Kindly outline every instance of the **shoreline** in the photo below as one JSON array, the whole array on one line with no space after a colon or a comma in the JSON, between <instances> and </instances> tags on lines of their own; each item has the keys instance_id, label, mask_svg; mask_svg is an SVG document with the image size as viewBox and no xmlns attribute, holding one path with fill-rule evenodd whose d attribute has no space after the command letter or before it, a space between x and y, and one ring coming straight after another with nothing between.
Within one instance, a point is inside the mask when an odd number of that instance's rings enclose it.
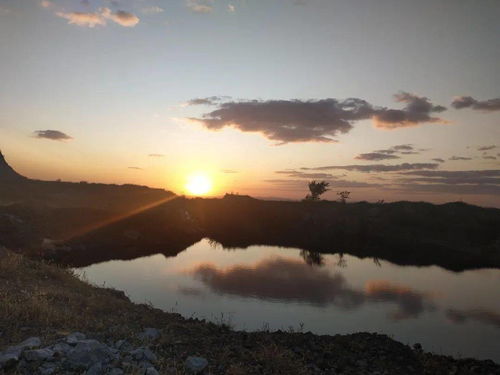
<instances>
[{"instance_id":1,"label":"shoreline","mask_svg":"<svg viewBox=\"0 0 500 375\"><path fill-rule=\"evenodd\" d=\"M262 331L256 332L233 331L223 323L219 325L201 320L184 318L178 314L165 312L150 306L132 303L123 292L93 286L79 279L68 269L30 259L6 250L0 250L0 295L5 302L0 310L0 353L30 337L39 337L44 349L60 342L73 332L83 332L85 336L113 349L116 342L125 339L135 351L146 344L139 338L145 328L152 327L161 335L147 343L147 348L155 355L154 368L161 374L177 374L188 373L186 361L188 357L200 357L206 359L208 363L203 373L220 374L401 374L500 374L500 365L490 360L461 359L425 352L418 343L411 348L384 335L367 333L328 336L309 333L273 332ZM112 362L116 369L133 374L124 368L129 352L120 352L118 361ZM0 371L9 374L22 362L17 362L16 367ZM62 356L60 361L50 362L62 365L67 358ZM42 365L36 361L28 365Z\"/></svg>"}]
</instances>

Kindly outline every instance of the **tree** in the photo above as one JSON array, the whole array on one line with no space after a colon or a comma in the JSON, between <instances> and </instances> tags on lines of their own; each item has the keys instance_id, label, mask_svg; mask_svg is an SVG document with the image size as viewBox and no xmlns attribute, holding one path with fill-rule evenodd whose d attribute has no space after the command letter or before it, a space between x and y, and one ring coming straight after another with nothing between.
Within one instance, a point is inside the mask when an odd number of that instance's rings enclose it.
<instances>
[{"instance_id":1,"label":"tree","mask_svg":"<svg viewBox=\"0 0 500 375\"><path fill-rule=\"evenodd\" d=\"M337 194L341 203L345 204L348 198L349 200L350 196L350 192L348 191L340 191L342 192L338 192Z\"/></svg>"},{"instance_id":2,"label":"tree","mask_svg":"<svg viewBox=\"0 0 500 375\"><path fill-rule=\"evenodd\" d=\"M308 185L310 192L310 194L306 195L305 200L310 201L315 201L319 200L321 195L330 189L328 189L329 183L325 181L315 182L317 181L311 181Z\"/></svg>"}]
</instances>

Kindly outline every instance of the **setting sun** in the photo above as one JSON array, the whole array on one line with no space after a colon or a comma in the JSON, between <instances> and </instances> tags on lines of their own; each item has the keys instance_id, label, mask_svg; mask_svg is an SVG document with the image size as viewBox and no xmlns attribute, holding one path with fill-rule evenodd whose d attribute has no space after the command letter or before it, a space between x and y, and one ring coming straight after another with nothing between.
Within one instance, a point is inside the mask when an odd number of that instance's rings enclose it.
<instances>
[{"instance_id":1,"label":"setting sun","mask_svg":"<svg viewBox=\"0 0 500 375\"><path fill-rule=\"evenodd\" d=\"M212 181L210 177L203 173L196 173L189 176L186 184L186 188L189 193L193 195L204 195L210 192L212 188Z\"/></svg>"}]
</instances>

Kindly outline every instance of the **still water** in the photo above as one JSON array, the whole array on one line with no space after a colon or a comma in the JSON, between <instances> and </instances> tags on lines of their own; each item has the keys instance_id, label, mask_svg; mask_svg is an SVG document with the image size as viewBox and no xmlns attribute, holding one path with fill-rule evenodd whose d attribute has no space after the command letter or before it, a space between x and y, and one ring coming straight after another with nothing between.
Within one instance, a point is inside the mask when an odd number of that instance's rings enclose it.
<instances>
[{"instance_id":1,"label":"still water","mask_svg":"<svg viewBox=\"0 0 500 375\"><path fill-rule=\"evenodd\" d=\"M226 249L207 240L202 240L174 257L155 255L127 261L109 261L78 269L92 283L122 290L135 302L151 304L166 311L178 312L184 316L202 318L218 322L230 323L236 329L248 330L271 329L310 331L319 334L342 334L363 331L384 333L406 344L422 343L424 350L461 357L472 357L500 361L500 269L475 270L456 273L437 267L399 266L380 259L362 259L348 255L320 255L304 252L299 249L264 246L253 246L246 249Z\"/></svg>"}]
</instances>

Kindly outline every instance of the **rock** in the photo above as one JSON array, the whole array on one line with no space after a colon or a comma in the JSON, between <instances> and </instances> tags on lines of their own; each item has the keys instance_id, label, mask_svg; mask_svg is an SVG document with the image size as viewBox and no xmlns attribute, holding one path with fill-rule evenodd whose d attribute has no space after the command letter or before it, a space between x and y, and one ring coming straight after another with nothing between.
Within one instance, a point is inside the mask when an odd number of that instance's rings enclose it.
<instances>
[{"instance_id":1,"label":"rock","mask_svg":"<svg viewBox=\"0 0 500 375\"><path fill-rule=\"evenodd\" d=\"M85 375L101 375L103 372L103 367L101 363L99 362L98 362L94 364L85 372Z\"/></svg>"},{"instance_id":2,"label":"rock","mask_svg":"<svg viewBox=\"0 0 500 375\"><path fill-rule=\"evenodd\" d=\"M141 348L136 349L129 352L136 361L146 360L151 362L155 362L157 361L157 357L156 356L149 348L145 348L141 347Z\"/></svg>"},{"instance_id":3,"label":"rock","mask_svg":"<svg viewBox=\"0 0 500 375\"><path fill-rule=\"evenodd\" d=\"M52 346L51 349L53 351L58 354L63 355L64 355L72 349L73 348L69 345L63 342L62 343L58 343Z\"/></svg>"},{"instance_id":4,"label":"rock","mask_svg":"<svg viewBox=\"0 0 500 375\"><path fill-rule=\"evenodd\" d=\"M49 375L53 374L56 370L57 368L56 364L52 363L45 363L41 366L40 366L38 370L41 375Z\"/></svg>"},{"instance_id":5,"label":"rock","mask_svg":"<svg viewBox=\"0 0 500 375\"><path fill-rule=\"evenodd\" d=\"M126 340L118 340L114 345L115 348L122 351L129 351L133 349L132 345Z\"/></svg>"},{"instance_id":6,"label":"rock","mask_svg":"<svg viewBox=\"0 0 500 375\"><path fill-rule=\"evenodd\" d=\"M78 341L87 339L86 338L86 337L83 333L77 332L73 332L75 333L72 333L67 336L66 337L66 342L71 345L76 345Z\"/></svg>"},{"instance_id":7,"label":"rock","mask_svg":"<svg viewBox=\"0 0 500 375\"><path fill-rule=\"evenodd\" d=\"M161 334L159 330L154 328L145 328L142 333L139 334L138 337L140 340L145 341L152 341L156 340L160 338Z\"/></svg>"},{"instance_id":8,"label":"rock","mask_svg":"<svg viewBox=\"0 0 500 375\"><path fill-rule=\"evenodd\" d=\"M118 368L112 368L109 372L108 374L111 375L123 375L124 373L122 369Z\"/></svg>"},{"instance_id":9,"label":"rock","mask_svg":"<svg viewBox=\"0 0 500 375\"><path fill-rule=\"evenodd\" d=\"M0 353L0 369L7 369L14 366L19 360L19 354L13 353Z\"/></svg>"},{"instance_id":10,"label":"rock","mask_svg":"<svg viewBox=\"0 0 500 375\"><path fill-rule=\"evenodd\" d=\"M159 375L159 373L154 367L150 367L145 370L145 375Z\"/></svg>"},{"instance_id":11,"label":"rock","mask_svg":"<svg viewBox=\"0 0 500 375\"><path fill-rule=\"evenodd\" d=\"M28 361L43 361L53 357L54 353L51 349L46 348L44 349L28 350L23 353L24 358Z\"/></svg>"},{"instance_id":12,"label":"rock","mask_svg":"<svg viewBox=\"0 0 500 375\"><path fill-rule=\"evenodd\" d=\"M191 356L186 359L185 364L186 371L196 374L200 373L208 366L208 362L205 358L199 357Z\"/></svg>"},{"instance_id":13,"label":"rock","mask_svg":"<svg viewBox=\"0 0 500 375\"><path fill-rule=\"evenodd\" d=\"M13 366L19 361L22 354L24 350L29 349L36 348L41 345L41 340L37 337L32 337L27 339L21 343L15 346L11 346L4 351L0 353L0 369L8 368Z\"/></svg>"},{"instance_id":14,"label":"rock","mask_svg":"<svg viewBox=\"0 0 500 375\"><path fill-rule=\"evenodd\" d=\"M66 358L70 367L80 369L88 369L96 363L108 363L117 358L118 356L114 353L112 349L96 340L80 340L73 349L68 352Z\"/></svg>"}]
</instances>

